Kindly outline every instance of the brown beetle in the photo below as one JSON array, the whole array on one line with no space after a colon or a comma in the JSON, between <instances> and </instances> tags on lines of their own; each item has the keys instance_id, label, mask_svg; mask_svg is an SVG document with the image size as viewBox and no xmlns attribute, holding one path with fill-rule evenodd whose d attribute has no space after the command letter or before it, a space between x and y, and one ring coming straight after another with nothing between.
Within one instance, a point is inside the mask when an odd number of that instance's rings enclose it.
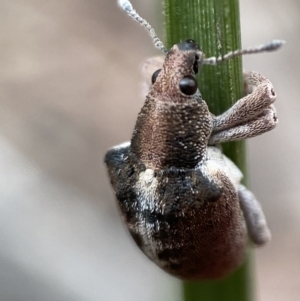
<instances>
[{"instance_id":1,"label":"brown beetle","mask_svg":"<svg viewBox=\"0 0 300 301\"><path fill-rule=\"evenodd\" d=\"M248 95L238 101L227 111L219 116L212 116L197 87L195 76L202 64L216 64L237 55L274 50L282 45L283 41L276 41L254 48L232 52L222 57L205 59L204 54L192 39L175 45L168 52L149 24L136 13L128 0L118 2L128 14L148 29L157 47L167 53L162 67L153 74L151 87L137 120L131 141L113 148L106 154L105 161L122 215L131 235L141 250L155 263L170 274L183 279L213 279L225 276L241 264L247 243L247 231L254 244L261 245L270 240L270 234L260 205L252 193L241 184L242 174L232 161L228 159L216 145L225 141L233 141L253 137L273 129L278 121L273 103L276 98L271 81L256 72L248 72L244 74Z\"/></svg>"}]
</instances>

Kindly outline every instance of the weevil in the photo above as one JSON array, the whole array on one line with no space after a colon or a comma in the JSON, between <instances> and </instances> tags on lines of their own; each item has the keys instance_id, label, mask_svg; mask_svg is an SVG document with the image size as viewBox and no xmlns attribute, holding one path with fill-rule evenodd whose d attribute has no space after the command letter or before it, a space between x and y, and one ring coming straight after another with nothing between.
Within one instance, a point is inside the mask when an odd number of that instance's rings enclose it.
<instances>
[{"instance_id":1,"label":"weevil","mask_svg":"<svg viewBox=\"0 0 300 301\"><path fill-rule=\"evenodd\" d=\"M271 237L262 208L252 193L240 183L243 175L236 165L222 153L219 144L226 141L234 141L253 137L273 129L279 123L274 104L276 97L272 84L267 78L257 72L245 72L244 77L247 94L220 116L214 116L210 112L198 89L195 75L203 64L215 65L223 61L242 54L276 50L282 45L284 41L274 40L267 44L247 49L232 52L220 57L205 58L204 54L194 40L188 40L175 45L167 51L148 22L139 16L128 0L119 0L119 5L135 20L145 27L153 38L155 46L167 54L162 67L153 73L151 86L145 102L138 116L131 141L112 148L106 153L105 161L120 211L130 233L137 245L154 263L167 272L181 279L214 279L226 276L242 263L249 235L254 244L263 246Z\"/></svg>"}]
</instances>

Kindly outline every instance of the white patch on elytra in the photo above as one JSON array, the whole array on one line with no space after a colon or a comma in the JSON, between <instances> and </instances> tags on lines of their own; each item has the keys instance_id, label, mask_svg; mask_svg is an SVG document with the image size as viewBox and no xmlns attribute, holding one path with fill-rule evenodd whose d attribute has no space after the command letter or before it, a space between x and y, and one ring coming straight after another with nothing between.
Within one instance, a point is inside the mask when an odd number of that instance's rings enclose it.
<instances>
[{"instance_id":1,"label":"white patch on elytra","mask_svg":"<svg viewBox=\"0 0 300 301\"><path fill-rule=\"evenodd\" d=\"M148 210L152 212L156 211L158 205L155 199L155 193L158 185L158 181L154 174L154 170L150 169L146 169L146 170L140 173L138 182L136 184L136 190L139 196L140 208L142 210Z\"/></svg>"},{"instance_id":2,"label":"white patch on elytra","mask_svg":"<svg viewBox=\"0 0 300 301\"><path fill-rule=\"evenodd\" d=\"M153 182L154 176L154 170L150 169L146 169L145 171L140 174L140 180L144 181L147 184L151 184L152 180Z\"/></svg>"},{"instance_id":3,"label":"white patch on elytra","mask_svg":"<svg viewBox=\"0 0 300 301\"><path fill-rule=\"evenodd\" d=\"M158 184L158 182L155 176L154 175L154 170L150 169L146 169L145 171L140 173L138 182L139 190L140 191L143 193L143 197L146 199L153 197L153 196ZM149 202L149 206L151 203L153 202Z\"/></svg>"},{"instance_id":4,"label":"white patch on elytra","mask_svg":"<svg viewBox=\"0 0 300 301\"><path fill-rule=\"evenodd\" d=\"M139 199L139 209L141 212L146 211L153 212L157 211L157 207L158 205L155 199L155 193L158 185L158 181L155 175L155 171L151 169L147 169L140 173L138 180L136 184L136 191L138 195ZM136 225L138 229L138 233L143 237L144 245L144 252L153 260L155 260L156 252L157 247L155 241L153 241L150 234L156 226L155 231L159 231L158 230L159 225L153 225L146 222L146 223L142 220Z\"/></svg>"}]
</instances>

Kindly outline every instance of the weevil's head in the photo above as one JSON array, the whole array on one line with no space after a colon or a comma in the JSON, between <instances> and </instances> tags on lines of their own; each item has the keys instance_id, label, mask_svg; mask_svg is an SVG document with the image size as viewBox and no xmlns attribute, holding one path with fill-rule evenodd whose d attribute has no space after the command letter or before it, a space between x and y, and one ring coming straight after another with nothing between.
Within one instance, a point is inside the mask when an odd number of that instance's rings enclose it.
<instances>
[{"instance_id":1,"label":"weevil's head","mask_svg":"<svg viewBox=\"0 0 300 301\"><path fill-rule=\"evenodd\" d=\"M162 67L159 71L154 72L152 79L153 84L149 92L144 105L138 117L131 142L131 150L139 160L145 164L147 168L158 169L168 167L193 168L205 157L208 142L212 129L212 119L206 103L202 100L201 95L197 87L196 74L203 60L203 54L197 44L191 39L173 46L168 52Z\"/></svg>"},{"instance_id":2,"label":"weevil's head","mask_svg":"<svg viewBox=\"0 0 300 301\"><path fill-rule=\"evenodd\" d=\"M153 84L151 93L154 98L161 98L166 101L170 99L175 102L179 101L179 102L186 98L201 97L198 89L197 82L195 77L204 58L204 55L197 43L193 40L190 39L173 46L167 54L165 61L162 68L153 73L152 80L152 84Z\"/></svg>"}]
</instances>

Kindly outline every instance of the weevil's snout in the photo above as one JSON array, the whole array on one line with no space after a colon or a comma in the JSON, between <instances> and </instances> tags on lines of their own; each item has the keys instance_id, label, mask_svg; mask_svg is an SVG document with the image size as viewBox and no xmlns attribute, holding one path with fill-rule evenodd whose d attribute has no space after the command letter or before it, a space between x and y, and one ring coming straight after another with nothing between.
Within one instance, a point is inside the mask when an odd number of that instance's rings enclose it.
<instances>
[{"instance_id":1,"label":"weevil's snout","mask_svg":"<svg viewBox=\"0 0 300 301\"><path fill-rule=\"evenodd\" d=\"M177 44L170 50L172 51L181 53L183 57L186 64L193 64L193 70L196 75L198 72L199 66L202 62L204 58L203 52L201 50L198 44L193 40L189 39L185 41Z\"/></svg>"},{"instance_id":2,"label":"weevil's snout","mask_svg":"<svg viewBox=\"0 0 300 301\"><path fill-rule=\"evenodd\" d=\"M173 62L174 68L181 70L185 73L185 75L189 74L190 75L197 74L203 60L204 56L198 44L192 39L189 39L185 41L177 44L172 47L168 54L169 59Z\"/></svg>"},{"instance_id":3,"label":"weevil's snout","mask_svg":"<svg viewBox=\"0 0 300 301\"><path fill-rule=\"evenodd\" d=\"M199 46L194 40L190 39L187 40L178 44L177 43L177 47L179 50L186 51L190 50L191 51L200 51L200 47Z\"/></svg>"},{"instance_id":4,"label":"weevil's snout","mask_svg":"<svg viewBox=\"0 0 300 301\"><path fill-rule=\"evenodd\" d=\"M194 53L195 57L195 62L196 60L197 64L201 64L204 58L204 55L201 49L197 43L193 40L191 39L189 39L176 45L179 51L185 52L186 51Z\"/></svg>"}]
</instances>

